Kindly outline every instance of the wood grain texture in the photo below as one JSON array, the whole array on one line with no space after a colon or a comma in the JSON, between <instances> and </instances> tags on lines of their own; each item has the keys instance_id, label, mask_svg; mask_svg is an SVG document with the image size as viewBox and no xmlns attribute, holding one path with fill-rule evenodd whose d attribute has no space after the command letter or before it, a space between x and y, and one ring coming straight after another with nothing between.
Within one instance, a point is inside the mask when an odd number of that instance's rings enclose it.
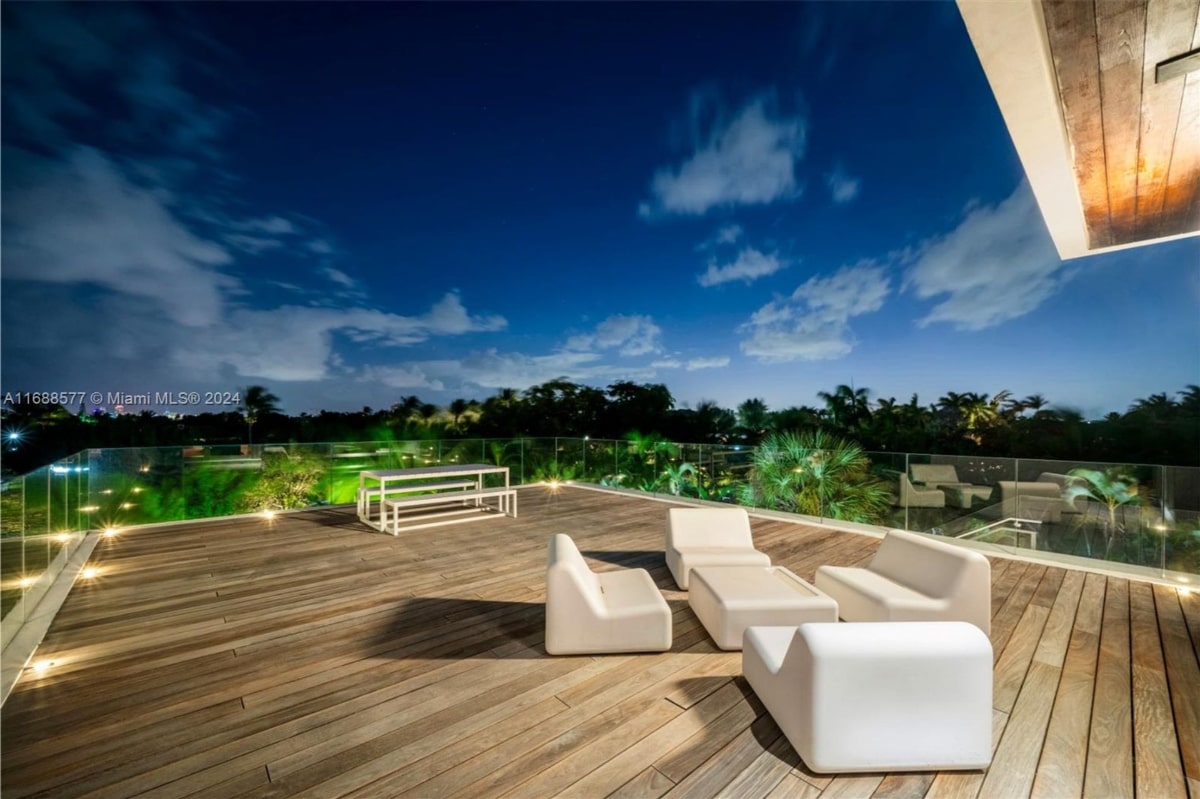
<instances>
[{"instance_id":1,"label":"wood grain texture","mask_svg":"<svg viewBox=\"0 0 1200 799\"><path fill-rule=\"evenodd\" d=\"M1145 758L1134 778L1129 581L994 558L993 621L998 707L993 716L996 762L988 772L819 776L808 770L740 675L740 655L717 650L673 583L661 551L666 503L569 487L554 495L523 488L521 517L393 539L358 526L351 510L323 509L286 516L270 527L257 520L226 520L131 532L100 550L104 579L72 593L41 648L57 665L41 679L21 680L1 715L3 796L79 797L375 797L532 796L943 797L1001 793L1055 795L1050 786L1077 786L1084 748L1086 795L1151 795L1142 786L1178 788L1191 773L1195 682L1194 645L1200 614L1196 596L1137 586L1137 635L1154 638L1159 660L1139 658L1136 684L1150 695L1157 716L1139 716L1143 747L1165 735L1187 754L1180 763ZM550 658L543 651L545 541L569 528L593 569L647 568L672 607L675 637L670 653ZM879 539L774 520L753 519L755 543L777 563L810 580L819 564L862 565L875 552Z\"/></svg>"},{"instance_id":2,"label":"wood grain texture","mask_svg":"<svg viewBox=\"0 0 1200 799\"><path fill-rule=\"evenodd\" d=\"M1141 583L1130 583L1130 616L1135 759L1135 781L1149 796L1185 796L1187 789L1182 771L1158 626L1152 586Z\"/></svg>"}]
</instances>

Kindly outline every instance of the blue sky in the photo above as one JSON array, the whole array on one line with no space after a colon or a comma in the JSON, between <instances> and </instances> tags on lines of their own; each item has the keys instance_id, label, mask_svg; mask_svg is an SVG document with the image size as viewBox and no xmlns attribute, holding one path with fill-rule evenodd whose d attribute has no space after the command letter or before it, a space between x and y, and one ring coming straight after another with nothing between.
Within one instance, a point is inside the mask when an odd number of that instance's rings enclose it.
<instances>
[{"instance_id":1,"label":"blue sky","mask_svg":"<svg viewBox=\"0 0 1200 799\"><path fill-rule=\"evenodd\" d=\"M1093 415L1126 408L1135 398L1200 382L1200 239L1060 262L955 7L935 4L235 4L4 4L2 382L3 391L206 391L267 384L288 412L386 407L408 393L442 404L561 377L600 386L619 380L666 383L680 404L761 397L773 408L819 403L815 393L848 382L881 396L932 402L947 391L1035 393Z\"/></svg>"}]
</instances>

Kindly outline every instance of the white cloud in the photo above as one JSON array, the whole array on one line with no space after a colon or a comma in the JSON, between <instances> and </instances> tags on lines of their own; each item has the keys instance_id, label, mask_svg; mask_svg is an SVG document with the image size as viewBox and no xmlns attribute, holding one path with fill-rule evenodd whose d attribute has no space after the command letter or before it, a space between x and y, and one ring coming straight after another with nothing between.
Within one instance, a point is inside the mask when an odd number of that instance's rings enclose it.
<instances>
[{"instance_id":1,"label":"white cloud","mask_svg":"<svg viewBox=\"0 0 1200 799\"><path fill-rule=\"evenodd\" d=\"M830 190L833 201L839 204L847 203L856 198L859 193L861 185L861 179L852 178L845 174L840 167L827 176L827 185Z\"/></svg>"},{"instance_id":2,"label":"white cloud","mask_svg":"<svg viewBox=\"0 0 1200 799\"><path fill-rule=\"evenodd\" d=\"M238 233L232 233L224 236L224 241L230 245L250 255L256 255L283 247L282 240Z\"/></svg>"},{"instance_id":3,"label":"white cloud","mask_svg":"<svg viewBox=\"0 0 1200 799\"><path fill-rule=\"evenodd\" d=\"M306 306L287 306L266 310L238 309L196 338L190 346L179 348L175 355L176 364L212 375L231 368L238 375L285 381L316 380L330 376L329 366L334 353L334 334L340 334L357 343L388 347L409 346L422 343L435 336L458 335L502 329L507 322L499 316L473 316L468 314L457 294L449 293L422 315L406 316L364 308L326 308Z\"/></svg>"},{"instance_id":4,"label":"white cloud","mask_svg":"<svg viewBox=\"0 0 1200 799\"><path fill-rule=\"evenodd\" d=\"M131 182L111 159L91 148L75 147L66 153L63 161L54 161L14 148L4 148L6 170L3 195L4 278L55 283L92 284L157 303L166 315L184 326L204 326L220 319L224 292L237 287L239 282L216 269L233 261L227 249L195 236L173 213L160 192Z\"/></svg>"},{"instance_id":5,"label":"white cloud","mask_svg":"<svg viewBox=\"0 0 1200 799\"><path fill-rule=\"evenodd\" d=\"M684 367L688 371L694 371L706 369L721 368L728 366L731 359L727 356L722 356L718 357L696 358L689 360Z\"/></svg>"},{"instance_id":6,"label":"white cloud","mask_svg":"<svg viewBox=\"0 0 1200 799\"><path fill-rule=\"evenodd\" d=\"M851 318L879 310L891 289L884 268L867 261L851 267L844 267L828 277L813 277L796 289L790 297L776 299L760 308L739 330L750 335L741 343L742 352L766 362L781 362L795 360L821 360L841 357L852 351L855 343L849 324Z\"/></svg>"},{"instance_id":7,"label":"white cloud","mask_svg":"<svg viewBox=\"0 0 1200 799\"><path fill-rule=\"evenodd\" d=\"M359 287L358 282L346 273L333 267L324 266L317 270L332 282L350 291L358 291Z\"/></svg>"},{"instance_id":8,"label":"white cloud","mask_svg":"<svg viewBox=\"0 0 1200 799\"><path fill-rule=\"evenodd\" d=\"M666 214L703 215L712 208L743 205L759 205L794 196L798 193L794 168L804 152L806 127L801 118L779 118L769 107L769 98L764 96L750 101L728 123L715 126L702 141L696 142L693 154L677 167L664 167L657 170L651 184L651 199L640 204L639 214L644 217Z\"/></svg>"},{"instance_id":9,"label":"white cloud","mask_svg":"<svg viewBox=\"0 0 1200 799\"><path fill-rule=\"evenodd\" d=\"M721 266L711 260L706 271L698 276L700 286L709 287L733 281L740 280L748 284L759 278L776 273L788 265L777 253L764 254L751 246L741 251L733 262Z\"/></svg>"},{"instance_id":10,"label":"white cloud","mask_svg":"<svg viewBox=\"0 0 1200 799\"><path fill-rule=\"evenodd\" d=\"M661 329L654 323L651 317L642 315L613 315L603 321L591 332L570 337L565 345L566 350L579 351L599 350L619 348L620 355L635 356L658 352L660 348Z\"/></svg>"},{"instance_id":11,"label":"white cloud","mask_svg":"<svg viewBox=\"0 0 1200 799\"><path fill-rule=\"evenodd\" d=\"M678 359L673 357L669 357L667 358L660 359L653 361L650 365L651 367L657 369L676 369L683 368L684 363Z\"/></svg>"},{"instance_id":12,"label":"white cloud","mask_svg":"<svg viewBox=\"0 0 1200 799\"><path fill-rule=\"evenodd\" d=\"M944 236L928 240L921 245L905 277L905 288L910 289L921 299L943 297L918 324L922 326L938 322L948 322L960 330L982 330L1022 316L1032 311L1061 289L1077 272L1060 261L1029 186L1023 181L1011 196L994 206L974 206L956 229Z\"/></svg>"},{"instance_id":13,"label":"white cloud","mask_svg":"<svg viewBox=\"0 0 1200 799\"><path fill-rule=\"evenodd\" d=\"M358 379L363 382L378 382L391 388L406 389L424 389L436 391L441 391L445 389L445 385L439 380L429 378L420 368L413 366L367 366L361 372Z\"/></svg>"},{"instance_id":14,"label":"white cloud","mask_svg":"<svg viewBox=\"0 0 1200 799\"><path fill-rule=\"evenodd\" d=\"M593 383L614 380L651 380L655 375L654 369L647 367L631 367L601 362L598 353L561 351L545 355L532 355L514 352L499 352L495 348L472 353L459 360L419 361L407 365L450 386L476 386L488 389L507 387L522 388L560 378L583 383Z\"/></svg>"}]
</instances>

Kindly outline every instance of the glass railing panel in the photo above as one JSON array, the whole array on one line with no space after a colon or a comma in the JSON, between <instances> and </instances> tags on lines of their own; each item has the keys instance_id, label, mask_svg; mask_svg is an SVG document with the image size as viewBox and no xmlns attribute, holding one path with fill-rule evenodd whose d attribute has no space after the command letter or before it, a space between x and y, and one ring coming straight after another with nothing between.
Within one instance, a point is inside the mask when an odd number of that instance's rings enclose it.
<instances>
[{"instance_id":1,"label":"glass railing panel","mask_svg":"<svg viewBox=\"0 0 1200 799\"><path fill-rule=\"evenodd\" d=\"M544 438L531 438L523 439L522 482L536 482L547 480L561 479L558 460L558 439L548 437Z\"/></svg>"},{"instance_id":2,"label":"glass railing panel","mask_svg":"<svg viewBox=\"0 0 1200 799\"><path fill-rule=\"evenodd\" d=\"M581 478L585 482L611 484L618 472L619 442L608 439L597 439L588 437L585 441L583 449L584 459Z\"/></svg>"}]
</instances>

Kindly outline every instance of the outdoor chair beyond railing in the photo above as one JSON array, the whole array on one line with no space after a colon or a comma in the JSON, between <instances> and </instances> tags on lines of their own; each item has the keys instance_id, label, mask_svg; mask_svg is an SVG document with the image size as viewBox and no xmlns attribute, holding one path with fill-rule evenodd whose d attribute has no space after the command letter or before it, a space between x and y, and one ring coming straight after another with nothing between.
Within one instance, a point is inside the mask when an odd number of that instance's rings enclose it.
<instances>
[{"instance_id":1,"label":"outdoor chair beyond railing","mask_svg":"<svg viewBox=\"0 0 1200 799\"><path fill-rule=\"evenodd\" d=\"M819 566L815 578L815 587L837 601L841 618L846 621L966 621L974 624L986 634L990 633L991 599L990 563L982 554L965 548L932 540L924 536L892 529L887 534L866 568Z\"/></svg>"},{"instance_id":2,"label":"outdoor chair beyond railing","mask_svg":"<svg viewBox=\"0 0 1200 799\"><path fill-rule=\"evenodd\" d=\"M971 484L959 480L955 466L948 464L911 464L910 469L911 481L916 485L929 489L937 489L943 492L951 505L970 510L975 498L985 501L989 500L993 491L992 486Z\"/></svg>"},{"instance_id":3,"label":"outdoor chair beyond railing","mask_svg":"<svg viewBox=\"0 0 1200 799\"><path fill-rule=\"evenodd\" d=\"M934 489L920 488L913 485L908 475L900 472L897 477L899 486L898 499L898 506L910 508L943 508L946 503L946 496L940 489Z\"/></svg>"},{"instance_id":4,"label":"outdoor chair beyond railing","mask_svg":"<svg viewBox=\"0 0 1200 799\"><path fill-rule=\"evenodd\" d=\"M599 573L592 572L571 538L564 534L555 534L550 542L547 576L545 644L548 654L557 655L624 652L656 652L670 649L672 642L672 618L669 606L647 571L641 568Z\"/></svg>"},{"instance_id":5,"label":"outdoor chair beyond railing","mask_svg":"<svg viewBox=\"0 0 1200 799\"><path fill-rule=\"evenodd\" d=\"M680 590L688 590L690 570L699 566L754 566L769 567L772 563L767 555L755 549L748 515L743 508L672 508L668 510L665 550L667 564Z\"/></svg>"}]
</instances>

